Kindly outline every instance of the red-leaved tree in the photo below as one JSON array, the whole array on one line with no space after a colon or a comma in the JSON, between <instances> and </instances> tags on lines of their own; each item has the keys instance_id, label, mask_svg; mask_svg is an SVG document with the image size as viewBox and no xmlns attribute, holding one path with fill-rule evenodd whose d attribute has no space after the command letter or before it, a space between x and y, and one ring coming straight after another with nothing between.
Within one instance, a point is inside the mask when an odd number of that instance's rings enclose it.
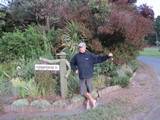
<instances>
[{"instance_id":1,"label":"red-leaved tree","mask_svg":"<svg viewBox=\"0 0 160 120\"><path fill-rule=\"evenodd\" d=\"M69 3L65 7L61 7L62 18L61 22L62 21L65 23L69 21L74 21L83 24L83 28L80 28L79 32L86 40L88 47L91 51L102 53L106 53L106 54L110 51L114 53L115 58L114 62L118 64L122 64L127 62L133 59L137 56L139 50L143 49L144 44L143 40L145 36L146 36L153 31L153 18L154 14L153 10L149 7L145 5L144 5L139 8L138 8L133 4L131 4L137 1L135 0L120 0L108 1L101 0L97 0L94 4L86 3L86 1L83 5L83 3L79 4L75 7L71 7ZM64 27L66 26L63 23Z\"/></svg>"}]
</instances>

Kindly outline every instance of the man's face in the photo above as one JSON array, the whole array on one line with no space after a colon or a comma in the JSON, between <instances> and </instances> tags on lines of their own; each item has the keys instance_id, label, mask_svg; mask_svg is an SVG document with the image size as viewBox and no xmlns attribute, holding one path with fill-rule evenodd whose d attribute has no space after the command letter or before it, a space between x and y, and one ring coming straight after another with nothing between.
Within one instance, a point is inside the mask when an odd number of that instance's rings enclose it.
<instances>
[{"instance_id":1,"label":"man's face","mask_svg":"<svg viewBox=\"0 0 160 120\"><path fill-rule=\"evenodd\" d=\"M84 53L86 51L86 47L79 47L79 51L80 53Z\"/></svg>"}]
</instances>

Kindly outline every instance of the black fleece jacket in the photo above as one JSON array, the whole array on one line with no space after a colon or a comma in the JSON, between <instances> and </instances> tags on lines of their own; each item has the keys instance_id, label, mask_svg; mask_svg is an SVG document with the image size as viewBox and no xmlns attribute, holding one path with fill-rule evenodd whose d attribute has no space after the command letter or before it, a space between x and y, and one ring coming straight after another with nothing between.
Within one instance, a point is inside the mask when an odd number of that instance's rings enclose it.
<instances>
[{"instance_id":1,"label":"black fleece jacket","mask_svg":"<svg viewBox=\"0 0 160 120\"><path fill-rule=\"evenodd\" d=\"M94 64L100 63L104 61L105 61L110 58L110 57L106 55L106 56L95 55L95 54L89 52L81 53L80 52L75 55L74 56L71 60L71 62L70 62L72 70L74 71L78 70L79 74L79 78L82 79L88 79L93 77L93 72Z\"/></svg>"}]
</instances>

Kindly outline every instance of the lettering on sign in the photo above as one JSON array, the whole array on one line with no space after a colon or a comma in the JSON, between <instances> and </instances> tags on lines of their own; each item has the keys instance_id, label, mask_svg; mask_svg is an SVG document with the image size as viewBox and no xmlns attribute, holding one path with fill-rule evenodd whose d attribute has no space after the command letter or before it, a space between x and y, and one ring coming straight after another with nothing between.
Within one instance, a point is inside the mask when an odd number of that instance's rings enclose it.
<instances>
[{"instance_id":1,"label":"lettering on sign","mask_svg":"<svg viewBox=\"0 0 160 120\"><path fill-rule=\"evenodd\" d=\"M59 65L55 65L43 64L35 64L35 70L49 71L59 71L60 69Z\"/></svg>"}]
</instances>

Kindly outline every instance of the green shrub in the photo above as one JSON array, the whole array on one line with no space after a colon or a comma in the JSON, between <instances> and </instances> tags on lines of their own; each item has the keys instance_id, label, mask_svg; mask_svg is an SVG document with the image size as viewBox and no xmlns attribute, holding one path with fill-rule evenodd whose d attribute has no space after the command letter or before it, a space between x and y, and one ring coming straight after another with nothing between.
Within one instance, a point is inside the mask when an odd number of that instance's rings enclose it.
<instances>
[{"instance_id":1,"label":"green shrub","mask_svg":"<svg viewBox=\"0 0 160 120\"><path fill-rule=\"evenodd\" d=\"M93 87L96 89L101 89L109 85L109 79L107 78L110 78L105 75L97 75L99 76L94 76L93 83Z\"/></svg>"},{"instance_id":2,"label":"green shrub","mask_svg":"<svg viewBox=\"0 0 160 120\"><path fill-rule=\"evenodd\" d=\"M43 96L52 95L56 95L57 91L59 92L59 85L55 84L55 82L54 81L57 81L55 80L53 81L53 78L52 81L51 80L50 84L46 84L45 82L47 81L37 83L34 79L30 79L29 81L20 80L18 77L17 79L13 79L12 82L12 84L14 88L18 95L19 96L22 98L28 97L32 97L35 98L33 97Z\"/></svg>"},{"instance_id":3,"label":"green shrub","mask_svg":"<svg viewBox=\"0 0 160 120\"><path fill-rule=\"evenodd\" d=\"M127 76L122 77L118 77L118 76L112 78L110 85L112 86L115 85L120 85L122 87L127 87L128 86L130 81L129 82L130 77L126 75Z\"/></svg>"},{"instance_id":4,"label":"green shrub","mask_svg":"<svg viewBox=\"0 0 160 120\"><path fill-rule=\"evenodd\" d=\"M26 60L30 59L31 58L37 58L42 55L48 52L51 52L51 45L50 41L47 37L47 34L41 30L40 29L39 27L35 26L30 26L24 31L16 30L15 32L11 32L5 33L4 34L0 40L1 47L0 48L0 60L1 62L5 62L15 60L22 58L23 58Z\"/></svg>"},{"instance_id":5,"label":"green shrub","mask_svg":"<svg viewBox=\"0 0 160 120\"><path fill-rule=\"evenodd\" d=\"M16 62L14 61L6 63L4 63L0 64L0 70L2 74L1 75L3 74L7 79L11 79L11 78L16 76Z\"/></svg>"},{"instance_id":6,"label":"green shrub","mask_svg":"<svg viewBox=\"0 0 160 120\"><path fill-rule=\"evenodd\" d=\"M66 48L65 46L64 51L68 54L67 58L69 59L76 53L77 49L77 45L83 37L80 33L80 28L81 24L77 22L71 21L72 22L68 22L65 28L65 30L63 34L63 41L66 45Z\"/></svg>"},{"instance_id":7,"label":"green shrub","mask_svg":"<svg viewBox=\"0 0 160 120\"><path fill-rule=\"evenodd\" d=\"M69 76L68 81L68 87L69 91L68 96L71 97L75 94L78 93L79 93L79 80L78 76L73 73L72 72Z\"/></svg>"},{"instance_id":8,"label":"green shrub","mask_svg":"<svg viewBox=\"0 0 160 120\"><path fill-rule=\"evenodd\" d=\"M114 56L114 63L118 64L119 65L126 64L131 61L136 59L137 55L138 57L138 52L139 52L136 48L135 46L134 48L134 46L124 42L122 43L118 43L114 45L113 46L111 49L114 49L114 54L113 52Z\"/></svg>"},{"instance_id":9,"label":"green shrub","mask_svg":"<svg viewBox=\"0 0 160 120\"><path fill-rule=\"evenodd\" d=\"M36 77L35 75L35 81L38 88L39 93L41 96L52 95L56 95L60 93L60 86L59 77L55 74L54 74L50 71L36 71L35 73Z\"/></svg>"},{"instance_id":10,"label":"green shrub","mask_svg":"<svg viewBox=\"0 0 160 120\"><path fill-rule=\"evenodd\" d=\"M13 79L11 80L13 88L13 92L17 92L13 94L17 95L18 93L19 96L23 98L27 96L28 95L27 92L28 92L26 88L28 87L26 87L27 83L19 78L15 78L17 79Z\"/></svg>"},{"instance_id":11,"label":"green shrub","mask_svg":"<svg viewBox=\"0 0 160 120\"><path fill-rule=\"evenodd\" d=\"M133 60L128 63L128 64L134 73L137 69L139 64L137 60Z\"/></svg>"},{"instance_id":12,"label":"green shrub","mask_svg":"<svg viewBox=\"0 0 160 120\"><path fill-rule=\"evenodd\" d=\"M116 68L116 70L115 70L117 74L114 76L112 78L110 82L110 85L121 85L119 86L124 87L128 86L128 85L130 81L129 81L133 74L133 71L130 65L122 64L124 65L118 66Z\"/></svg>"},{"instance_id":13,"label":"green shrub","mask_svg":"<svg viewBox=\"0 0 160 120\"><path fill-rule=\"evenodd\" d=\"M95 87L106 86L110 85L110 80L109 78L116 76L117 76L117 74L116 70L117 66L112 62L111 61L107 61L99 64L96 64L94 68L94 81L95 79L94 83L96 84L96 83L100 85L100 86L95 85L97 86ZM102 79L101 76L104 76Z\"/></svg>"},{"instance_id":14,"label":"green shrub","mask_svg":"<svg viewBox=\"0 0 160 120\"><path fill-rule=\"evenodd\" d=\"M10 64L3 64L5 65L0 65L0 95L10 95L12 90L12 86L10 80L13 73L10 72L15 72L13 70L14 66L12 69Z\"/></svg>"},{"instance_id":15,"label":"green shrub","mask_svg":"<svg viewBox=\"0 0 160 120\"><path fill-rule=\"evenodd\" d=\"M30 79L27 83L26 87L27 95L31 97L41 96L40 95L39 88L38 87L34 80L35 79Z\"/></svg>"},{"instance_id":16,"label":"green shrub","mask_svg":"<svg viewBox=\"0 0 160 120\"><path fill-rule=\"evenodd\" d=\"M101 1L97 3L97 1L96 0L93 0L89 1L89 6L91 10L94 15L94 16L96 19L95 18L97 24L98 23L104 23L104 22L106 18L109 14L111 10L109 4L108 6L108 1L106 0L101 0Z\"/></svg>"},{"instance_id":17,"label":"green shrub","mask_svg":"<svg viewBox=\"0 0 160 120\"><path fill-rule=\"evenodd\" d=\"M112 77L116 75L117 74L116 71L117 65L116 65L111 61L108 61L98 64L95 65L95 71L94 69L96 77L97 75L98 74L105 74L107 76Z\"/></svg>"},{"instance_id":18,"label":"green shrub","mask_svg":"<svg viewBox=\"0 0 160 120\"><path fill-rule=\"evenodd\" d=\"M30 59L26 61L24 58L19 59L16 63L16 77L20 77L24 79L24 80L28 80L32 78L33 78L34 74L34 66L38 61L38 59Z\"/></svg>"},{"instance_id":19,"label":"green shrub","mask_svg":"<svg viewBox=\"0 0 160 120\"><path fill-rule=\"evenodd\" d=\"M0 76L0 95L11 95L12 93L12 86L10 81L5 79L1 79L4 77L1 78Z\"/></svg>"},{"instance_id":20,"label":"green shrub","mask_svg":"<svg viewBox=\"0 0 160 120\"><path fill-rule=\"evenodd\" d=\"M23 80L21 80L19 78L13 79L12 78L13 92L17 92L13 94L17 95L22 98L29 97L35 97L43 95L45 96L46 95L46 91L42 87L40 88L33 79L31 79L27 82Z\"/></svg>"}]
</instances>

